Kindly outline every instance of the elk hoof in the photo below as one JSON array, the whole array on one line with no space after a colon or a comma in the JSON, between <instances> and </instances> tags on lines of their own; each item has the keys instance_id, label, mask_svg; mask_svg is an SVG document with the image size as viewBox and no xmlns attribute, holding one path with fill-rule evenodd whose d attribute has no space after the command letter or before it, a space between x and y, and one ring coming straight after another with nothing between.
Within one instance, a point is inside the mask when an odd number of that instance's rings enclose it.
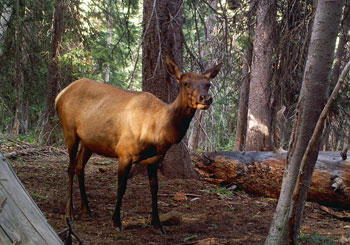
<instances>
[{"instance_id":1,"label":"elk hoof","mask_svg":"<svg viewBox=\"0 0 350 245\"><path fill-rule=\"evenodd\" d=\"M65 215L65 219L67 223L68 222L72 223L74 220L74 219L73 215Z\"/></svg>"},{"instance_id":2,"label":"elk hoof","mask_svg":"<svg viewBox=\"0 0 350 245\"><path fill-rule=\"evenodd\" d=\"M153 227L153 230L156 234L164 236L167 235L167 234L163 228L161 227Z\"/></svg>"},{"instance_id":3,"label":"elk hoof","mask_svg":"<svg viewBox=\"0 0 350 245\"><path fill-rule=\"evenodd\" d=\"M92 213L89 208L89 210L82 209L82 210L81 216L84 217L93 217L92 214Z\"/></svg>"},{"instance_id":4,"label":"elk hoof","mask_svg":"<svg viewBox=\"0 0 350 245\"><path fill-rule=\"evenodd\" d=\"M164 231L162 224L161 226L160 222L157 224L153 224L153 228L156 233L160 235L166 235L165 229Z\"/></svg>"},{"instance_id":5,"label":"elk hoof","mask_svg":"<svg viewBox=\"0 0 350 245\"><path fill-rule=\"evenodd\" d=\"M122 225L120 224L113 223L113 226L116 231L122 231L123 229Z\"/></svg>"}]
</instances>

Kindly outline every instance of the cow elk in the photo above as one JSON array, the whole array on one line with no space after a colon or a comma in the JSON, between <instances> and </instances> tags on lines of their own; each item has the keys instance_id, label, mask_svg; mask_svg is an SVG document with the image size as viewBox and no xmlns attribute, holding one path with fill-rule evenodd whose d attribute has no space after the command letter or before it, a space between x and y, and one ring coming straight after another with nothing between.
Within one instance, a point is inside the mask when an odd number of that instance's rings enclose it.
<instances>
[{"instance_id":1,"label":"cow elk","mask_svg":"<svg viewBox=\"0 0 350 245\"><path fill-rule=\"evenodd\" d=\"M69 155L68 178L69 187L66 208L66 218L73 219L73 202L72 198L73 178L77 174L81 198L81 206L83 215L91 215L84 183L84 169L86 164L93 152L108 157L118 158L118 195L115 210L112 218L113 224L118 230L122 230L120 211L123 196L125 192L128 178L132 164L146 164L152 197L152 225L164 234L158 213L157 197L158 187L157 170L160 162L171 145L178 143L182 140L197 109L208 109L212 102L212 97L208 93L210 85L209 81L217 75L221 67L221 63L201 74L180 72L178 65L167 56L165 60L169 72L177 81L180 86L180 91L175 101L170 104L165 103L150 93L129 91L83 78L72 83L59 93L55 101L55 105L60 121Z\"/></svg>"}]
</instances>

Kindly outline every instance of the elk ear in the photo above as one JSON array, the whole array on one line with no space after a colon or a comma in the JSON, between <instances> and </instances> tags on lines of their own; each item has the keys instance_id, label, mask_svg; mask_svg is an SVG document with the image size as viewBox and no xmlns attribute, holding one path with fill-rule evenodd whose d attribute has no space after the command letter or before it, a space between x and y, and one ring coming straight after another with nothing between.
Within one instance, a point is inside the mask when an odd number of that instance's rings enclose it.
<instances>
[{"instance_id":1,"label":"elk ear","mask_svg":"<svg viewBox=\"0 0 350 245\"><path fill-rule=\"evenodd\" d=\"M203 75L209 80L215 78L216 74L217 75L221 68L223 64L224 63L219 63L219 64L205 71Z\"/></svg>"},{"instance_id":2,"label":"elk ear","mask_svg":"<svg viewBox=\"0 0 350 245\"><path fill-rule=\"evenodd\" d=\"M179 81L181 80L181 76L182 74L179 69L178 65L168 56L166 56L165 60L169 73L175 78Z\"/></svg>"}]
</instances>

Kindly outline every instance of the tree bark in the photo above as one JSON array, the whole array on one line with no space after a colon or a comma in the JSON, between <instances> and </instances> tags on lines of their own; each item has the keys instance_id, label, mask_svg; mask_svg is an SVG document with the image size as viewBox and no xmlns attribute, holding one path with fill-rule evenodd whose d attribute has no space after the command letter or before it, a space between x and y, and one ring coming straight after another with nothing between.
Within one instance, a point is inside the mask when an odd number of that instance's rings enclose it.
<instances>
[{"instance_id":1,"label":"tree bark","mask_svg":"<svg viewBox=\"0 0 350 245\"><path fill-rule=\"evenodd\" d=\"M257 12L257 25L255 31L255 37L253 47L253 54L252 67L250 79L248 110L248 124L246 140L246 151L268 151L272 150L272 145L270 133L271 120L270 99L270 88L269 84L272 76L272 62L273 48L274 32L276 24L276 14L277 8L275 0L271 1L264 0L258 1Z\"/></svg>"},{"instance_id":2,"label":"tree bark","mask_svg":"<svg viewBox=\"0 0 350 245\"><path fill-rule=\"evenodd\" d=\"M2 45L5 39L5 35L8 27L8 23L11 17L13 10L13 8L12 7L5 4L4 3L2 12L0 14L0 45ZM2 54L2 49L0 49L0 57Z\"/></svg>"},{"instance_id":3,"label":"tree bark","mask_svg":"<svg viewBox=\"0 0 350 245\"><path fill-rule=\"evenodd\" d=\"M347 121L345 127L345 134L343 148L341 152L340 151L340 155L341 155L343 160L346 160L347 158L347 154L349 143L350 132L350 128L349 121Z\"/></svg>"},{"instance_id":4,"label":"tree bark","mask_svg":"<svg viewBox=\"0 0 350 245\"><path fill-rule=\"evenodd\" d=\"M291 240L293 244L295 243L301 226L304 207L309 185L310 185L311 179L315 166L315 162L310 161L312 154L316 151L318 152L320 141L320 136L324 127L324 123L326 119L331 107L335 100L340 90L343 86L345 79L350 69L350 60L343 70L331 95L321 113L314 130L311 138L308 144L305 152L302 159L300 169L297 180L292 199L293 200L289 217L289 240ZM334 185L339 184L338 180Z\"/></svg>"},{"instance_id":5,"label":"tree bark","mask_svg":"<svg viewBox=\"0 0 350 245\"><path fill-rule=\"evenodd\" d=\"M188 149L191 151L196 151L198 150L200 137L201 131L201 126L203 115L204 114L203 111L197 111L193 119L193 124L190 136L188 142Z\"/></svg>"},{"instance_id":6,"label":"tree bark","mask_svg":"<svg viewBox=\"0 0 350 245\"><path fill-rule=\"evenodd\" d=\"M49 53L48 68L48 74L46 90L46 107L44 119L44 123L41 131L41 141L50 144L54 143L56 141L55 136L52 131L53 131L55 124L54 117L55 119L55 112L54 103L56 96L58 92L59 68L59 54L60 46L64 33L65 28L64 25L64 16L66 4L66 0L55 0L54 7L54 12L53 23L51 31L51 40Z\"/></svg>"},{"instance_id":7,"label":"tree bark","mask_svg":"<svg viewBox=\"0 0 350 245\"><path fill-rule=\"evenodd\" d=\"M240 88L239 101L236 129L234 151L243 151L247 130L247 119L248 111L249 93L250 79L250 75L252 60L252 54L253 50L252 45L252 37L253 35L251 26L253 25L252 20L253 20L252 16L255 11L255 1L252 1L250 5L249 13L247 17L247 23L248 29L247 31L248 35L247 46L244 52L243 58L242 77L242 84Z\"/></svg>"},{"instance_id":8,"label":"tree bark","mask_svg":"<svg viewBox=\"0 0 350 245\"><path fill-rule=\"evenodd\" d=\"M330 114L327 119L325 123L323 132L322 137L320 148L320 151L329 151L329 141L331 130L331 125L332 115Z\"/></svg>"},{"instance_id":9,"label":"tree bark","mask_svg":"<svg viewBox=\"0 0 350 245\"><path fill-rule=\"evenodd\" d=\"M291 217L290 209L293 204L292 197L300 167L301 161L313 132L317 121L326 102L329 82L328 77L331 70L332 60L334 53L335 42L338 30L342 7L342 2L335 0L331 1L319 0L316 12L306 66L300 95L293 127L293 132L291 137L287 159L286 168L283 179L281 192L275 214L265 244L295 244L295 239L298 233L302 221L301 216L306 198L307 188L310 184L313 169L318 155L319 145L320 141L317 142L317 146L310 153L307 168L303 174L305 178L303 184L306 188L301 191L298 206L298 211L296 217ZM290 218L294 219L293 236L288 236L288 221L291 222Z\"/></svg>"},{"instance_id":10,"label":"tree bark","mask_svg":"<svg viewBox=\"0 0 350 245\"><path fill-rule=\"evenodd\" d=\"M167 54L182 68L182 40L181 36L182 14L182 5L183 1L179 0L174 1L168 0L144 0L143 28L143 37L144 37L142 49L142 87L143 91L147 91L152 93L162 100L168 103L172 102L177 96L179 89L176 81L170 75L167 70L164 59ZM196 176L195 172L191 163L188 151L186 145L183 141L178 144L174 145L170 148L161 164L161 172L168 177L180 177L191 178Z\"/></svg>"},{"instance_id":11,"label":"tree bark","mask_svg":"<svg viewBox=\"0 0 350 245\"><path fill-rule=\"evenodd\" d=\"M344 56L346 48L345 46L347 42L348 40L349 42L350 21L350 1L346 1L346 5L344 11L341 31L337 47L334 63L331 78L331 85L333 85L334 86L337 81L340 74L341 68L342 63L344 63Z\"/></svg>"},{"instance_id":12,"label":"tree bark","mask_svg":"<svg viewBox=\"0 0 350 245\"><path fill-rule=\"evenodd\" d=\"M15 48L15 72L16 74L14 84L14 88L16 96L15 112L11 132L11 136L17 137L19 133L24 133L23 127L24 125L23 121L24 121L24 88L24 66L26 54L24 52L24 42L22 28L22 19L24 15L25 7L23 2L19 0L16 0L16 18L15 41L16 41Z\"/></svg>"},{"instance_id":13,"label":"tree bark","mask_svg":"<svg viewBox=\"0 0 350 245\"><path fill-rule=\"evenodd\" d=\"M111 0L109 2L108 12L106 17L107 23L107 48L109 49L111 48L112 36L112 4ZM109 60L106 65L106 71L104 81L107 85L110 81L110 65Z\"/></svg>"},{"instance_id":14,"label":"tree bark","mask_svg":"<svg viewBox=\"0 0 350 245\"><path fill-rule=\"evenodd\" d=\"M250 78L249 80L250 73L250 69L252 57L252 51L251 47L245 50L244 55L243 65L242 72L243 79L242 80L242 84L240 88L239 103L237 119L236 133L235 138L235 142L234 151L243 151L246 136L247 128L248 100L249 102L249 90Z\"/></svg>"},{"instance_id":15,"label":"tree bark","mask_svg":"<svg viewBox=\"0 0 350 245\"><path fill-rule=\"evenodd\" d=\"M204 131L205 129L203 124L205 115L208 115L208 112L204 111L197 111L193 120L190 136L188 142L188 147L190 151L198 151L200 141L202 140L203 145L207 144L206 135ZM215 36L215 28L216 18L215 14L210 14L207 18L205 25L206 32L205 37L205 42L202 47L197 47L202 50L200 50L200 60L207 60L207 56L211 57L211 49L210 45L213 44L209 41ZM217 2L218 1L214 0L210 2L210 7L213 9L217 9ZM207 67L211 61L204 62L203 67ZM201 149L202 151L204 147L202 145Z\"/></svg>"}]
</instances>

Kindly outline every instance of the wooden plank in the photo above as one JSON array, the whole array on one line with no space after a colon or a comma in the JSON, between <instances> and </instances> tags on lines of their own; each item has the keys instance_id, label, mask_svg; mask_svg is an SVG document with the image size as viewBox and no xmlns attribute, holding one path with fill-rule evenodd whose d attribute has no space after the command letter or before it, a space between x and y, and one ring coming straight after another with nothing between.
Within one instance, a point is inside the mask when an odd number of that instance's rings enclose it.
<instances>
[{"instance_id":1,"label":"wooden plank","mask_svg":"<svg viewBox=\"0 0 350 245\"><path fill-rule=\"evenodd\" d=\"M12 244L14 243L9 236L1 224L0 225L0 244Z\"/></svg>"},{"instance_id":2,"label":"wooden plank","mask_svg":"<svg viewBox=\"0 0 350 245\"><path fill-rule=\"evenodd\" d=\"M49 224L40 210L28 193L1 152L0 153L0 233L0 241L6 244L63 244L57 234Z\"/></svg>"}]
</instances>

